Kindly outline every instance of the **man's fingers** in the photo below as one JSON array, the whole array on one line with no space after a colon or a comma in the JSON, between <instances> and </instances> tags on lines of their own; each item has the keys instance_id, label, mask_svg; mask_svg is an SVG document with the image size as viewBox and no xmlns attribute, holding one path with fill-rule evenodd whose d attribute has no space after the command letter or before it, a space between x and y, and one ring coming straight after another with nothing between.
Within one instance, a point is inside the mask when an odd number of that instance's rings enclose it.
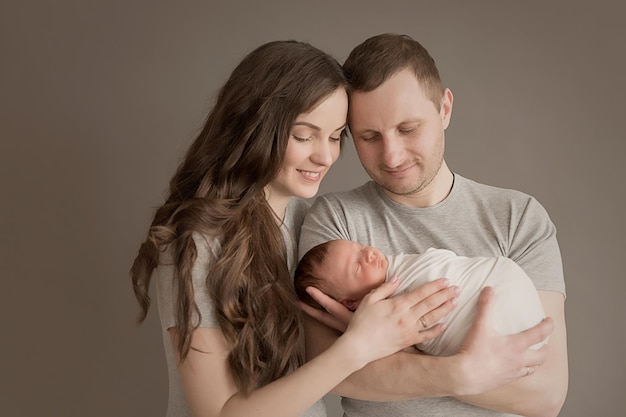
<instances>
[{"instance_id":1,"label":"man's fingers","mask_svg":"<svg viewBox=\"0 0 626 417\"><path fill-rule=\"evenodd\" d=\"M491 317L493 305L494 290L491 286L486 286L481 292L479 297L477 310L475 322L482 322L486 320L491 320Z\"/></svg>"},{"instance_id":2,"label":"man's fingers","mask_svg":"<svg viewBox=\"0 0 626 417\"><path fill-rule=\"evenodd\" d=\"M539 323L535 326L520 333L521 337L524 337L525 342L529 346L533 346L545 341L554 329L554 325L553 321L551 317L546 317Z\"/></svg>"}]
</instances>

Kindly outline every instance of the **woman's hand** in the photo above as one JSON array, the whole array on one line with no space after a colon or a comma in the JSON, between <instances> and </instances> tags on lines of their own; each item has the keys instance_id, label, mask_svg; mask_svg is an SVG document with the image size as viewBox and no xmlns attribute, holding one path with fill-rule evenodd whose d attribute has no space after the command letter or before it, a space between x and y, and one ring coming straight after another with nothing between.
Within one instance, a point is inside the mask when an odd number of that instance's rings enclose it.
<instances>
[{"instance_id":1,"label":"woman's hand","mask_svg":"<svg viewBox=\"0 0 626 417\"><path fill-rule=\"evenodd\" d=\"M398 286L397 279L385 283L365 296L354 314L338 303L318 291L309 292L325 308L326 312L311 312L312 317L321 319L323 323L332 323L331 327L340 330L347 325L344 336L358 341L355 345L355 354L362 354L364 363L392 354L412 345L418 344L437 336L446 329L441 323L425 329L422 320L435 324L455 307L459 287L449 285L448 279L439 279L412 291L389 299Z\"/></svg>"},{"instance_id":2,"label":"woman's hand","mask_svg":"<svg viewBox=\"0 0 626 417\"><path fill-rule=\"evenodd\" d=\"M306 287L307 293L319 304L326 310L320 310L300 301L301 309L307 314L313 318L329 327L339 331L343 333L348 326L352 317L353 313L342 304L327 295L315 287Z\"/></svg>"},{"instance_id":3,"label":"woman's hand","mask_svg":"<svg viewBox=\"0 0 626 417\"><path fill-rule=\"evenodd\" d=\"M325 309L323 310L318 309L300 301L300 306L306 314L327 326L344 333L351 320L354 313L348 309L341 303L330 297L317 288L311 286L306 288L307 293L320 305ZM455 304L452 302L457 299L458 291L458 287L451 287L455 293L447 300L453 303L446 306L440 305L435 305L435 307L444 307L446 308L434 310L426 313L421 318L427 323L436 323L453 309ZM448 281L444 278L442 278L422 286L410 292L415 294L419 297L425 298L435 294L436 292L448 289ZM397 286L393 279L386 284L393 284L393 292ZM408 293L394 297L399 298L406 297ZM432 304L436 303L435 299L428 301Z\"/></svg>"}]
</instances>

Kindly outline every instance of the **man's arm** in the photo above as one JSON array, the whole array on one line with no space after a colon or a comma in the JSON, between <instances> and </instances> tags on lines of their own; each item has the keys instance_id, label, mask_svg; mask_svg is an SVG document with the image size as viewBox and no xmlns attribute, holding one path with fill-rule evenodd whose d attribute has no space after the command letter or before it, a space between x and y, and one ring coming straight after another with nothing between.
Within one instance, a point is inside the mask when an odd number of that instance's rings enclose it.
<instances>
[{"instance_id":1,"label":"man's arm","mask_svg":"<svg viewBox=\"0 0 626 417\"><path fill-rule=\"evenodd\" d=\"M547 355L547 350L529 351L529 347L545 339L552 330L552 320L548 319L533 328L519 334L506 336L499 335L492 329L491 316L493 290L489 287L481 293L476 319L462 351L451 357L440 357L400 352L371 363L345 380L332 391L336 394L353 398L372 401L396 401L423 397L466 396L473 395L472 400L487 402L489 398L483 398L479 395L496 389L526 376L527 366L542 365ZM307 347L307 355L311 358L325 350L338 336L338 332L327 327L312 319L306 318L305 324Z\"/></svg>"},{"instance_id":2,"label":"man's arm","mask_svg":"<svg viewBox=\"0 0 626 417\"><path fill-rule=\"evenodd\" d=\"M564 313L564 296L558 292L548 291L538 291L546 314L552 318L554 323L554 330L549 339L547 345L541 350L546 350L547 354L545 362L535 370L532 375L488 392L474 396L456 397L458 399L480 407L487 408L499 411L528 416L558 416L566 397L568 388L568 367L566 333L566 327Z\"/></svg>"}]
</instances>

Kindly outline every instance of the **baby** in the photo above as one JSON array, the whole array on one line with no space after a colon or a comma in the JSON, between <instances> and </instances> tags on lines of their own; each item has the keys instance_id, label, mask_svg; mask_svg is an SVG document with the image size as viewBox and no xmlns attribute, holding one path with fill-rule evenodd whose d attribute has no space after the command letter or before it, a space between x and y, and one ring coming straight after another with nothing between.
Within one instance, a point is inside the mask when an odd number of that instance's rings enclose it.
<instances>
[{"instance_id":1,"label":"baby","mask_svg":"<svg viewBox=\"0 0 626 417\"><path fill-rule=\"evenodd\" d=\"M422 254L406 254L387 256L374 247L364 246L350 240L333 240L314 247L305 254L295 271L295 288L301 300L317 308L321 308L304 290L309 286L316 287L351 310L356 309L361 299L372 290L394 276L401 282L394 295L416 288L430 281L444 277L461 288L457 307L442 320L449 327L441 335L417 346L424 353L441 356L448 356L457 352L464 337L473 321L480 292L486 286L492 286L495 291L493 314L493 326L500 334L512 334L528 329L538 323L546 316L534 284L521 268L507 257L465 257L448 250L430 248ZM545 341L531 347L537 350Z\"/></svg>"}]
</instances>

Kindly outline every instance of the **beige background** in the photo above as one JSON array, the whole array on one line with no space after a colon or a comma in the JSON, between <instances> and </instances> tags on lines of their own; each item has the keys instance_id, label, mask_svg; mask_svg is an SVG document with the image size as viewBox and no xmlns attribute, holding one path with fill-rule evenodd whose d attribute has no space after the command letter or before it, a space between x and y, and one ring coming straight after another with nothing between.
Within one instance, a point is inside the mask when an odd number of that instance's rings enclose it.
<instances>
[{"instance_id":1,"label":"beige background","mask_svg":"<svg viewBox=\"0 0 626 417\"><path fill-rule=\"evenodd\" d=\"M289 38L308 41L344 60L350 49L365 38L386 31L406 33L423 42L439 64L445 81L455 94L454 114L447 135L447 159L452 169L468 177L491 184L519 189L536 196L547 208L558 228L568 289L567 310L571 389L561 416L619 416L626 407L623 390L626 385L623 264L625 244L623 165L626 147L623 127L626 95L623 15L616 1L571 2L567 1L292 1L257 2L83 1L1 1L0 8L0 297L2 341L0 345L0 416L163 416L167 384L156 310L140 328L133 321L138 311L132 295L127 271L181 154L204 118L216 89L243 55L264 41ZM324 183L323 192L357 186L366 178L350 146Z\"/></svg>"}]
</instances>

